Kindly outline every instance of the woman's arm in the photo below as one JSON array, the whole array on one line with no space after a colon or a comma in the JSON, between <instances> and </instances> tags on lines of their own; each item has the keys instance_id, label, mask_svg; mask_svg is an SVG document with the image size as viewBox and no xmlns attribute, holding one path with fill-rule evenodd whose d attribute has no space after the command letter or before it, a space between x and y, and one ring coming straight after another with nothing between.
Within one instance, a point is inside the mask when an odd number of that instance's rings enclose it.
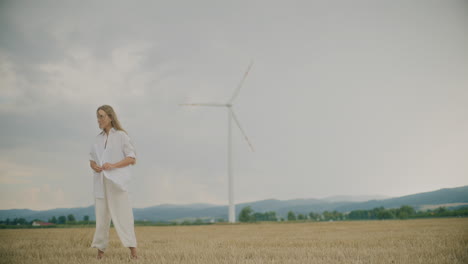
<instances>
[{"instance_id":1,"label":"woman's arm","mask_svg":"<svg viewBox=\"0 0 468 264\"><path fill-rule=\"evenodd\" d=\"M136 161L135 158L131 157L127 157L125 158L119 162L113 164L109 163L105 163L102 167L103 170L108 170L116 168L121 168L126 167L126 166L135 164Z\"/></svg>"}]
</instances>

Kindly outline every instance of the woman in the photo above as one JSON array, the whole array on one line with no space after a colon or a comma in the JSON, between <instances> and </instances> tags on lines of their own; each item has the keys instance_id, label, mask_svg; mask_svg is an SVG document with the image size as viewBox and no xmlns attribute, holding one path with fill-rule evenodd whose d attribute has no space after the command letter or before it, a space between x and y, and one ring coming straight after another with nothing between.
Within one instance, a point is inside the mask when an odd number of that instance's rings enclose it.
<instances>
[{"instance_id":1,"label":"woman","mask_svg":"<svg viewBox=\"0 0 468 264\"><path fill-rule=\"evenodd\" d=\"M134 221L132 209L128 197L127 187L131 177L129 165L134 165L136 161L135 151L132 143L129 137L122 128L112 107L108 105L103 105L97 109L97 116L99 127L102 131L96 138L95 143L92 145L90 153L90 165L94 172L94 187L96 222L96 229L91 247L98 249L97 259L101 259L108 245L110 224L111 220L123 245L129 248L131 253L131 257L136 259L137 255L136 248L137 244L134 229Z\"/></svg>"}]
</instances>

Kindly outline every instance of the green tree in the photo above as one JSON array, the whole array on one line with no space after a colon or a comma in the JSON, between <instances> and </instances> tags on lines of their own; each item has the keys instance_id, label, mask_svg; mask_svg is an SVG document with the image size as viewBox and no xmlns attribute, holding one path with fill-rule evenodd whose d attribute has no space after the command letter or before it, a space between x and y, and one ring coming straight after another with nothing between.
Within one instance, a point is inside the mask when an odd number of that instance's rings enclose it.
<instances>
[{"instance_id":1,"label":"green tree","mask_svg":"<svg viewBox=\"0 0 468 264\"><path fill-rule=\"evenodd\" d=\"M335 210L332 213L333 220L342 220L344 219L344 215L341 213Z\"/></svg>"},{"instance_id":2,"label":"green tree","mask_svg":"<svg viewBox=\"0 0 468 264\"><path fill-rule=\"evenodd\" d=\"M289 222L290 221L294 221L296 220L296 216L294 212L290 211L289 210L287 218Z\"/></svg>"},{"instance_id":3,"label":"green tree","mask_svg":"<svg viewBox=\"0 0 468 264\"><path fill-rule=\"evenodd\" d=\"M260 213L254 213L253 216L253 221L277 221L276 212L272 211L268 211L270 212Z\"/></svg>"},{"instance_id":4,"label":"green tree","mask_svg":"<svg viewBox=\"0 0 468 264\"><path fill-rule=\"evenodd\" d=\"M239 214L239 221L242 222L250 222L254 221L253 211L251 207L252 206L247 206L242 209Z\"/></svg>"},{"instance_id":5,"label":"green tree","mask_svg":"<svg viewBox=\"0 0 468 264\"><path fill-rule=\"evenodd\" d=\"M391 219L395 218L395 216L393 212L389 210L383 210L378 213L378 219Z\"/></svg>"},{"instance_id":6,"label":"green tree","mask_svg":"<svg viewBox=\"0 0 468 264\"><path fill-rule=\"evenodd\" d=\"M28 224L29 223L25 220L27 219L21 218L20 217L17 221L17 224L24 225Z\"/></svg>"},{"instance_id":7,"label":"green tree","mask_svg":"<svg viewBox=\"0 0 468 264\"><path fill-rule=\"evenodd\" d=\"M355 220L362 219L369 219L368 215L368 211L366 210L353 210L355 211L351 211L348 215L349 219Z\"/></svg>"},{"instance_id":8,"label":"green tree","mask_svg":"<svg viewBox=\"0 0 468 264\"><path fill-rule=\"evenodd\" d=\"M89 221L89 217L90 216L86 215L83 217L83 221L88 222Z\"/></svg>"},{"instance_id":9,"label":"green tree","mask_svg":"<svg viewBox=\"0 0 468 264\"><path fill-rule=\"evenodd\" d=\"M334 218L334 214L332 212L324 211L322 214L324 218L325 221L333 220Z\"/></svg>"},{"instance_id":10,"label":"green tree","mask_svg":"<svg viewBox=\"0 0 468 264\"><path fill-rule=\"evenodd\" d=\"M434 211L436 215L441 215L447 212L447 209L444 207L440 207L434 210Z\"/></svg>"},{"instance_id":11,"label":"green tree","mask_svg":"<svg viewBox=\"0 0 468 264\"><path fill-rule=\"evenodd\" d=\"M278 219L276 215L276 212L272 211L268 211L270 212L266 212L265 215L266 221L278 221Z\"/></svg>"},{"instance_id":12,"label":"green tree","mask_svg":"<svg viewBox=\"0 0 468 264\"><path fill-rule=\"evenodd\" d=\"M298 220L306 220L306 216L303 214L298 214L297 217Z\"/></svg>"},{"instance_id":13,"label":"green tree","mask_svg":"<svg viewBox=\"0 0 468 264\"><path fill-rule=\"evenodd\" d=\"M76 220L73 214L69 214L67 217L67 222L72 223L74 223Z\"/></svg>"},{"instance_id":14,"label":"green tree","mask_svg":"<svg viewBox=\"0 0 468 264\"><path fill-rule=\"evenodd\" d=\"M65 216L59 216L57 222L57 224L65 224L67 219Z\"/></svg>"},{"instance_id":15,"label":"green tree","mask_svg":"<svg viewBox=\"0 0 468 264\"><path fill-rule=\"evenodd\" d=\"M315 212L310 212L309 214L309 218L313 221L319 221L320 217L320 214L314 213Z\"/></svg>"},{"instance_id":16,"label":"green tree","mask_svg":"<svg viewBox=\"0 0 468 264\"><path fill-rule=\"evenodd\" d=\"M378 207L373 209L369 212L370 218L371 219L378 219L378 216L384 212L385 210L385 208L383 207Z\"/></svg>"},{"instance_id":17,"label":"green tree","mask_svg":"<svg viewBox=\"0 0 468 264\"><path fill-rule=\"evenodd\" d=\"M413 207L407 205L403 205L405 206L402 206L398 209L394 209L395 213L396 216L401 219L406 219L411 217L415 215L415 211Z\"/></svg>"},{"instance_id":18,"label":"green tree","mask_svg":"<svg viewBox=\"0 0 468 264\"><path fill-rule=\"evenodd\" d=\"M413 207L406 205L402 206L401 206L399 210L399 216L401 219L405 219L411 217L415 214L415 211Z\"/></svg>"}]
</instances>

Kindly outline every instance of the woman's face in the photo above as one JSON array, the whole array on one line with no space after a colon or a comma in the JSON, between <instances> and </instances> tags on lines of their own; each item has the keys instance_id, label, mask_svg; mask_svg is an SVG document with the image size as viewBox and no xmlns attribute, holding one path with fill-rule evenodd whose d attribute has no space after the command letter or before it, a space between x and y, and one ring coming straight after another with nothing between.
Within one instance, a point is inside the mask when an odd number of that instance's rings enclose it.
<instances>
[{"instance_id":1,"label":"woman's face","mask_svg":"<svg viewBox=\"0 0 468 264\"><path fill-rule=\"evenodd\" d=\"M105 111L101 110L99 110L97 114L97 118L100 130L101 129L107 129L112 127L111 122L112 121L108 115L107 115Z\"/></svg>"}]
</instances>

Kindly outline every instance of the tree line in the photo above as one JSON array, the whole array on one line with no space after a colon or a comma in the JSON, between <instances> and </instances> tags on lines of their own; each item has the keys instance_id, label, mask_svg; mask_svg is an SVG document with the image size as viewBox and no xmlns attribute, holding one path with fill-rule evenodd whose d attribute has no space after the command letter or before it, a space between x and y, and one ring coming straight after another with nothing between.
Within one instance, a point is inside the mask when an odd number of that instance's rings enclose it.
<instances>
[{"instance_id":1,"label":"tree line","mask_svg":"<svg viewBox=\"0 0 468 264\"><path fill-rule=\"evenodd\" d=\"M70 214L66 216L63 215L58 217L54 216L53 217L48 219L47 223L52 223L57 225L61 224L63 225L67 224L71 225L76 224L86 224L95 223L94 221L90 221L88 215L85 215L81 221L77 221L74 215ZM24 218L16 218L12 219L8 218L6 220L0 221L0 224L5 225L12 225L16 226L21 225L32 225L33 222L43 222L45 221L39 219L35 219L31 221L28 221Z\"/></svg>"},{"instance_id":2,"label":"tree line","mask_svg":"<svg viewBox=\"0 0 468 264\"><path fill-rule=\"evenodd\" d=\"M405 205L398 208L391 208L387 209L383 207L379 207L369 210L354 210L348 213L343 213L336 211L325 211L321 213L311 212L306 214L289 211L285 217L278 217L275 211L262 212L255 212L251 206L244 207L240 212L238 218L240 222L281 221L332 221L355 220L374 220L397 219L422 218L435 217L468 217L468 207L463 207L458 209L452 210L442 207L433 210L417 211L411 206ZM84 225L95 224L95 221L90 221L89 215L85 215L81 221L78 221L72 213L66 216L54 216L47 221L56 225ZM193 222L187 220L181 223L171 222L159 223L135 220L135 225L193 225L210 224L204 220L198 219ZM29 222L24 218L16 218L12 219L8 218L5 220L0 221L0 227L13 226L31 226L33 222L43 220L35 219ZM217 219L216 222L224 222L224 219Z\"/></svg>"},{"instance_id":3,"label":"tree line","mask_svg":"<svg viewBox=\"0 0 468 264\"><path fill-rule=\"evenodd\" d=\"M435 217L464 217L468 216L468 207L465 207L453 210L449 210L443 206L433 210L417 211L412 207L407 205L404 205L399 208L392 208L386 209L383 207L379 207L369 210L355 210L348 213L343 213L336 211L325 211L321 213L311 212L307 214L300 213L296 213L292 211L288 211L286 218L278 218L275 212L272 211L263 213L256 212L249 206L243 208L239 214L239 222L246 222L269 221L329 221L356 220L373 220L396 219L422 218Z\"/></svg>"},{"instance_id":4,"label":"tree line","mask_svg":"<svg viewBox=\"0 0 468 264\"><path fill-rule=\"evenodd\" d=\"M70 214L65 217L66 216L59 216L58 218L54 216L48 220L49 223L60 224L86 224L91 222L88 215L83 216L83 218L81 221L77 221L74 215L72 214Z\"/></svg>"}]
</instances>

